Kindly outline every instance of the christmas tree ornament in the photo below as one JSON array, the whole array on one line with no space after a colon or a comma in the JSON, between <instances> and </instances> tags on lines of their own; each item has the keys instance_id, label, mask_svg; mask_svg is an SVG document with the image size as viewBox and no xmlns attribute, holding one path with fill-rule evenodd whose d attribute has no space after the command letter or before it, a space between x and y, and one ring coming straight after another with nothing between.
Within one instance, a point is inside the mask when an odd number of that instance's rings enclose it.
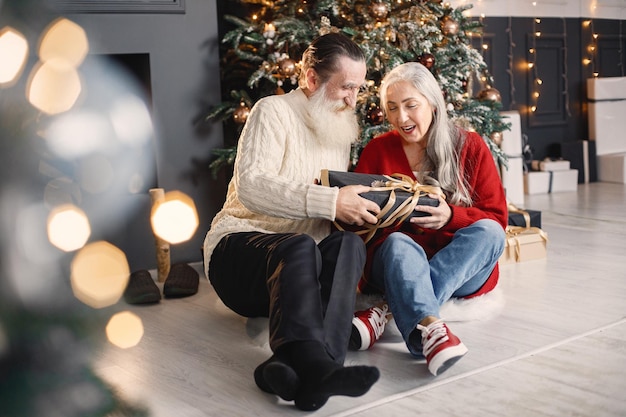
<instances>
[{"instance_id":1,"label":"christmas tree ornament","mask_svg":"<svg viewBox=\"0 0 626 417\"><path fill-rule=\"evenodd\" d=\"M395 43L397 39L397 33L392 27L388 28L386 32L385 37L388 42Z\"/></svg>"},{"instance_id":2,"label":"christmas tree ornament","mask_svg":"<svg viewBox=\"0 0 626 417\"><path fill-rule=\"evenodd\" d=\"M418 58L418 62L425 66L426 68L430 69L434 66L435 60L435 58L433 54L429 53L422 53Z\"/></svg>"},{"instance_id":3,"label":"christmas tree ornament","mask_svg":"<svg viewBox=\"0 0 626 417\"><path fill-rule=\"evenodd\" d=\"M271 23L265 23L264 28L263 37L266 38L266 44L271 46L274 42L273 38L274 38L276 34L276 30L275 26Z\"/></svg>"},{"instance_id":4,"label":"christmas tree ornament","mask_svg":"<svg viewBox=\"0 0 626 417\"><path fill-rule=\"evenodd\" d=\"M379 125L383 123L384 119L384 113L382 109L376 105L377 104L372 103L369 110L368 110L366 118L367 118L367 121L374 125Z\"/></svg>"},{"instance_id":5,"label":"christmas tree ornament","mask_svg":"<svg viewBox=\"0 0 626 417\"><path fill-rule=\"evenodd\" d=\"M501 96L500 92L496 89L492 87L489 87L480 91L478 94L477 99L481 101L491 101L500 103L501 101Z\"/></svg>"},{"instance_id":6,"label":"christmas tree ornament","mask_svg":"<svg viewBox=\"0 0 626 417\"><path fill-rule=\"evenodd\" d=\"M376 20L380 21L384 20L388 16L389 10L387 4L386 4L382 2L376 2L371 4L370 9L370 13Z\"/></svg>"},{"instance_id":7,"label":"christmas tree ornament","mask_svg":"<svg viewBox=\"0 0 626 417\"><path fill-rule=\"evenodd\" d=\"M497 146L501 146L502 140L503 140L503 136L502 132L492 132L489 137Z\"/></svg>"},{"instance_id":8,"label":"christmas tree ornament","mask_svg":"<svg viewBox=\"0 0 626 417\"><path fill-rule=\"evenodd\" d=\"M457 34L459 30L459 26L458 22L449 16L447 16L443 18L442 23L442 32L447 35L455 35Z\"/></svg>"},{"instance_id":9,"label":"christmas tree ornament","mask_svg":"<svg viewBox=\"0 0 626 417\"><path fill-rule=\"evenodd\" d=\"M244 101L243 100L235 110L234 109L233 116L233 120L238 124L243 124L246 122L250 112L250 108L248 107Z\"/></svg>"},{"instance_id":10,"label":"christmas tree ornament","mask_svg":"<svg viewBox=\"0 0 626 417\"><path fill-rule=\"evenodd\" d=\"M289 58L285 58L278 62L279 70L280 74L281 74L286 77L290 77L295 74L296 70L296 63L293 59Z\"/></svg>"}]
</instances>

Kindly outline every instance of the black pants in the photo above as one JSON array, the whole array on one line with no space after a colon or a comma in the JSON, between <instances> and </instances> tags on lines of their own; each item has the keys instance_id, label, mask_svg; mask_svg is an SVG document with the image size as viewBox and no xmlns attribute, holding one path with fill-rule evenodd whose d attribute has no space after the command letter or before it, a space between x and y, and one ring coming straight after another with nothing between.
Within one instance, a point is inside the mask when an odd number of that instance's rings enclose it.
<instances>
[{"instance_id":1,"label":"black pants","mask_svg":"<svg viewBox=\"0 0 626 417\"><path fill-rule=\"evenodd\" d=\"M331 357L339 363L343 363L347 351L356 294L356 285L362 273L366 254L364 244L360 237L350 232L334 232L317 245L309 235L292 233L270 234L254 232L230 234L222 239L212 254L210 262L210 280L216 292L226 306L244 317L269 317L270 345L273 352L284 343L296 341L318 341L324 344Z\"/></svg>"}]
</instances>

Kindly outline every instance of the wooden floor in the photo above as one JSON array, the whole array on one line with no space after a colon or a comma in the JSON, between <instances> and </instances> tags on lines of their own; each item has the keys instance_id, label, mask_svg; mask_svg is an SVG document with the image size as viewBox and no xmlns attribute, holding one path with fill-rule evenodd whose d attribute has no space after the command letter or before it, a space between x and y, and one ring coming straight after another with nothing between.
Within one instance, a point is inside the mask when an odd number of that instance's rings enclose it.
<instances>
[{"instance_id":1,"label":"wooden floor","mask_svg":"<svg viewBox=\"0 0 626 417\"><path fill-rule=\"evenodd\" d=\"M324 407L313 414L317 416L358 416L365 417L416 416L626 416L626 186L621 184L594 183L580 186L577 192L527 196L524 208L542 210L543 229L549 234L548 259L502 266L500 285L506 303L501 313L488 319L449 324L469 349L469 354L440 377L431 377L423 363L410 358L394 324L389 325L382 339L370 351L349 353L347 364L373 364L381 369L381 379L363 398L332 397ZM303 415L293 405L257 390L252 378L253 368L271 354L267 344L266 319L246 320L229 311L217 298L208 281L202 279L199 293L189 298L163 301L153 306L122 306L142 317L145 333L137 347L125 350L109 345L96 356L96 370L128 398L143 403L157 417L226 416L230 417Z\"/></svg>"}]
</instances>

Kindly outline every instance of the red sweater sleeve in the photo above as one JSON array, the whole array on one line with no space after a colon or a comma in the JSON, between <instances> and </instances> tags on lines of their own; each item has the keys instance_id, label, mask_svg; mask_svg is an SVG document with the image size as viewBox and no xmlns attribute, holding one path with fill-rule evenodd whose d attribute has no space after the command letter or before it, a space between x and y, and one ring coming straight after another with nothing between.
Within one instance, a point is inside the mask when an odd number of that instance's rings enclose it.
<instances>
[{"instance_id":1,"label":"red sweater sleeve","mask_svg":"<svg viewBox=\"0 0 626 417\"><path fill-rule=\"evenodd\" d=\"M461 152L460 160L462 172L467 182L468 187L471 191L472 203L471 207L451 206L452 216L449 222L442 230L454 231L467 226L480 219L489 218L499 222L505 229L508 222L508 215L505 195L493 156L483 139L476 132L468 132L466 138L464 146Z\"/></svg>"}]
</instances>

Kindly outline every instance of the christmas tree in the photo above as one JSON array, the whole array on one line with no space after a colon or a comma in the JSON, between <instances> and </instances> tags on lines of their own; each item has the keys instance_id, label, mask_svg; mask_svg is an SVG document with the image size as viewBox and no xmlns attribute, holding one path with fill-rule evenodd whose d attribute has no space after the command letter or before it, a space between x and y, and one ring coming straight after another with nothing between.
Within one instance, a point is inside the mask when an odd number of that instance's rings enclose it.
<instances>
[{"instance_id":1,"label":"christmas tree","mask_svg":"<svg viewBox=\"0 0 626 417\"><path fill-rule=\"evenodd\" d=\"M222 70L224 86L233 87L229 97L207 115L207 119L233 121L240 131L255 100L268 95L284 93L296 88L301 54L315 37L327 31L338 30L352 38L366 53L368 70L366 87L359 97L357 108L361 129L361 137L353 152L352 164L356 164L361 149L372 137L389 129L380 106L378 92L381 80L388 71L401 63L413 61L422 63L435 75L444 93L449 114L456 123L467 129L475 130L483 136L497 162L506 165L506 158L498 146L502 131L510 128L500 114L500 94L493 86L493 80L480 52L471 46L472 37L479 37L483 29L480 21L470 19L463 14L471 5L454 8L440 0L342 0L298 1L240 0L251 12L249 17L224 16L235 28L226 33L222 40L224 46L228 48L223 55ZM236 152L236 145L229 148L214 150L216 157L211 166L214 173L222 166L233 162Z\"/></svg>"}]
</instances>

